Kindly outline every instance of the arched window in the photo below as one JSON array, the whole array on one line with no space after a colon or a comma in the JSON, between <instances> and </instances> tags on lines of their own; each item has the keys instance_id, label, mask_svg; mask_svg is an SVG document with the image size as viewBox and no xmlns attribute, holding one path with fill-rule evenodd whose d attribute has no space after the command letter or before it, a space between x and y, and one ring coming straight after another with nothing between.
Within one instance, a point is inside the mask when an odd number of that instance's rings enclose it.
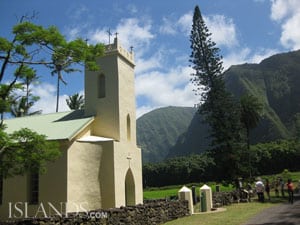
<instances>
[{"instance_id":1,"label":"arched window","mask_svg":"<svg viewBox=\"0 0 300 225\"><path fill-rule=\"evenodd\" d=\"M131 125L130 116L128 113L127 118L127 140L130 141L131 139Z\"/></svg>"},{"instance_id":2,"label":"arched window","mask_svg":"<svg viewBox=\"0 0 300 225\"><path fill-rule=\"evenodd\" d=\"M104 93L106 92L105 89L106 88L105 85L106 87L105 80L105 76L104 74L100 74L98 78L98 98L104 98L106 94Z\"/></svg>"}]
</instances>

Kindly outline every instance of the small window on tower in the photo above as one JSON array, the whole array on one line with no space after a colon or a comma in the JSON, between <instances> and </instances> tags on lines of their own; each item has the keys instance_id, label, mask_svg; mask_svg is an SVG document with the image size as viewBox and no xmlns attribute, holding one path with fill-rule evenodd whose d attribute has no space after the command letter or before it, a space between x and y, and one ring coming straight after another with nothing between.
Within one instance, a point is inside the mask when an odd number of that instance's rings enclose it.
<instances>
[{"instance_id":1,"label":"small window on tower","mask_svg":"<svg viewBox=\"0 0 300 225\"><path fill-rule=\"evenodd\" d=\"M105 76L104 74L100 74L98 78L98 98L104 98L105 96Z\"/></svg>"},{"instance_id":2,"label":"small window on tower","mask_svg":"<svg viewBox=\"0 0 300 225\"><path fill-rule=\"evenodd\" d=\"M127 140L130 141L131 139L131 125L130 116L128 113L127 118Z\"/></svg>"}]
</instances>

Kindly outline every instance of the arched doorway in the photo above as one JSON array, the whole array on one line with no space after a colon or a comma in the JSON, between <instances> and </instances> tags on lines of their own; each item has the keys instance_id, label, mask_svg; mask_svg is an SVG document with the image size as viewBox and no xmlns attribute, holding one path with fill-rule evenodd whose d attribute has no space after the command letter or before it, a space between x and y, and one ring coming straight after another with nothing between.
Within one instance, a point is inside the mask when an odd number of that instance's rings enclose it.
<instances>
[{"instance_id":1,"label":"arched doorway","mask_svg":"<svg viewBox=\"0 0 300 225\"><path fill-rule=\"evenodd\" d=\"M135 205L135 184L133 175L131 169L129 169L126 174L125 181L125 198L126 206L130 206Z\"/></svg>"}]
</instances>

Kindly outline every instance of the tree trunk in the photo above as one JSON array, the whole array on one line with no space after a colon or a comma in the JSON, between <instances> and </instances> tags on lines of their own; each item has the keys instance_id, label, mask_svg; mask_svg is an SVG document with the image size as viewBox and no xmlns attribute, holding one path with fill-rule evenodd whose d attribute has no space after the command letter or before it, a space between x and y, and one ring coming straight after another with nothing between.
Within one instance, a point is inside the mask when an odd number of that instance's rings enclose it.
<instances>
[{"instance_id":1,"label":"tree trunk","mask_svg":"<svg viewBox=\"0 0 300 225\"><path fill-rule=\"evenodd\" d=\"M57 94L56 98L57 96L56 101L56 112L58 112L59 104L59 95L60 83L61 71L59 70L57 74Z\"/></svg>"}]
</instances>

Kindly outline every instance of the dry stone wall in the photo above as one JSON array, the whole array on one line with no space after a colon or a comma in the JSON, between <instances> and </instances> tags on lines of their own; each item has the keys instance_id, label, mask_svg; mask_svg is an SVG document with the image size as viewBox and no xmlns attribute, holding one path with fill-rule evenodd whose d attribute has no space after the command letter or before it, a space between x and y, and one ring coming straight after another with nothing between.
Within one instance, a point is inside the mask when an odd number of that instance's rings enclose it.
<instances>
[{"instance_id":1,"label":"dry stone wall","mask_svg":"<svg viewBox=\"0 0 300 225\"><path fill-rule=\"evenodd\" d=\"M12 225L10 224L29 225L33 224L38 225L54 225L58 224L67 225L71 224L90 225L95 225L93 224L102 225L130 225L152 225L161 224L166 222L172 220L189 215L188 202L186 201L177 201L155 200L151 200L153 201L148 201L141 205L134 206L130 207L124 207L106 210L98 210L85 213L68 214L68 218L59 216L48 218L38 218L18 220L1 223L1 224Z\"/></svg>"}]
</instances>

